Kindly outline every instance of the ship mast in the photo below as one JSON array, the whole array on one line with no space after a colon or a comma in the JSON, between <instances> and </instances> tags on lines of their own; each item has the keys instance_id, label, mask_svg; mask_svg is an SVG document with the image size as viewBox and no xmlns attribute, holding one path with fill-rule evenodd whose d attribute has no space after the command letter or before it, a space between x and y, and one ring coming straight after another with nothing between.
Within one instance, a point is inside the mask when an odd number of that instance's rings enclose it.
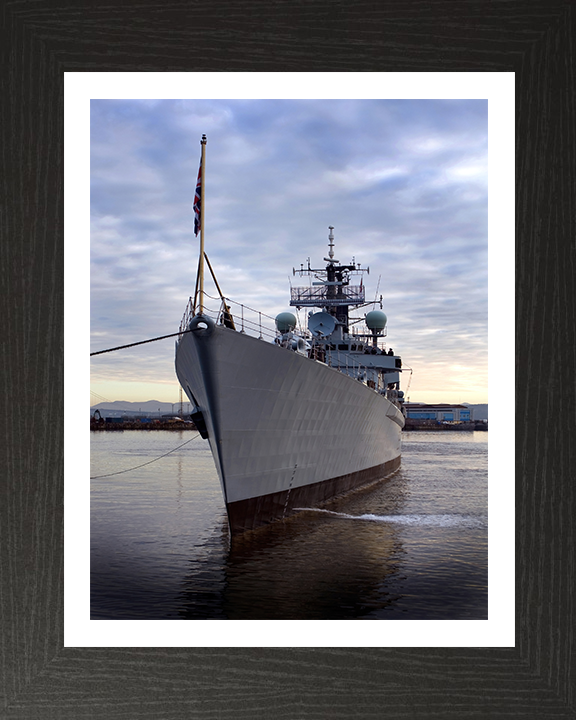
<instances>
[{"instance_id":1,"label":"ship mast","mask_svg":"<svg viewBox=\"0 0 576 720\"><path fill-rule=\"evenodd\" d=\"M349 307L363 305L365 300L364 290L363 286L350 286L350 276L369 272L369 268L361 268L354 260L348 265L341 265L339 261L334 258L334 226L329 226L328 244L329 248L328 257L323 257L327 264L325 268L311 268L309 259L307 269L302 265L299 270L293 269L293 275L314 275L317 279L310 288L292 288L290 305L298 307L307 306L322 307L326 312L334 317L344 333L348 333L349 317Z\"/></svg>"}]
</instances>

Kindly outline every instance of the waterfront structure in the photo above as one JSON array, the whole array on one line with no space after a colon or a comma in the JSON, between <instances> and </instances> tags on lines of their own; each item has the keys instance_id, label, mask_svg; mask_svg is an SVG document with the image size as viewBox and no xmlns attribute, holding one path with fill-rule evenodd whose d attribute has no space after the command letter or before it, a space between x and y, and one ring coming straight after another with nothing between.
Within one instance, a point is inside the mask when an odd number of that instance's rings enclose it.
<instances>
[{"instance_id":1,"label":"waterfront structure","mask_svg":"<svg viewBox=\"0 0 576 720\"><path fill-rule=\"evenodd\" d=\"M439 403L440 404L410 403L405 403L406 418L414 420L430 420L440 422L469 422L472 420L470 408L464 405Z\"/></svg>"}]
</instances>

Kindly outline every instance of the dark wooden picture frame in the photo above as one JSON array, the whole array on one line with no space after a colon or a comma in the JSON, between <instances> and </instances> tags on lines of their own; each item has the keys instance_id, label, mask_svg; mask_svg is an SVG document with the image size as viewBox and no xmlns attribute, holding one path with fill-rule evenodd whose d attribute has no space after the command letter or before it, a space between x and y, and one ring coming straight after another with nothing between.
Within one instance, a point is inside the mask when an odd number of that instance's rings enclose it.
<instances>
[{"instance_id":1,"label":"dark wooden picture frame","mask_svg":"<svg viewBox=\"0 0 576 720\"><path fill-rule=\"evenodd\" d=\"M574 484L575 366L573 274L575 266L575 85L576 7L565 0L498 0L482 4L433 1L332 4L280 2L241 4L178 0L94 4L82 1L11 0L2 9L0 124L2 161L0 226L3 411L0 415L0 613L2 632L0 659L0 719L69 718L284 718L292 720L326 718L576 718L574 702ZM63 236L63 80L65 71L88 72L302 72L329 71L516 72L517 156L516 369L516 646L512 648L63 648L63 362L64 255Z\"/></svg>"}]
</instances>

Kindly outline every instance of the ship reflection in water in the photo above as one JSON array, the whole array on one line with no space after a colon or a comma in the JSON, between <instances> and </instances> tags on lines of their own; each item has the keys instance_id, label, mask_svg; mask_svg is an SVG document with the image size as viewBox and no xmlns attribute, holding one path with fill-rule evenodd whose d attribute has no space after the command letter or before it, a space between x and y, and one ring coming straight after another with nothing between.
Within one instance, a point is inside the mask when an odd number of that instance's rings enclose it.
<instances>
[{"instance_id":1,"label":"ship reflection in water","mask_svg":"<svg viewBox=\"0 0 576 720\"><path fill-rule=\"evenodd\" d=\"M163 476L153 464L139 471L138 479L122 476L94 481L92 499L92 619L121 619L487 619L487 433L418 433L404 433L402 467L382 482L331 502L320 509L307 509L289 519L230 539L219 487L207 446L203 445L183 458L172 458ZM142 434L115 433L104 446L106 461L111 462L111 443L131 442L133 452L127 465L136 464L134 443L141 442ZM173 434L165 443L173 445Z\"/></svg>"},{"instance_id":2,"label":"ship reflection in water","mask_svg":"<svg viewBox=\"0 0 576 720\"><path fill-rule=\"evenodd\" d=\"M385 588L388 580L397 573L396 557L400 548L397 528L383 523L369 523L310 510L264 529L233 538L223 569L224 581L221 598L223 615L229 619L353 619L389 605L393 600ZM196 578L193 574L187 581L182 597L181 617L194 617L196 613Z\"/></svg>"}]
</instances>

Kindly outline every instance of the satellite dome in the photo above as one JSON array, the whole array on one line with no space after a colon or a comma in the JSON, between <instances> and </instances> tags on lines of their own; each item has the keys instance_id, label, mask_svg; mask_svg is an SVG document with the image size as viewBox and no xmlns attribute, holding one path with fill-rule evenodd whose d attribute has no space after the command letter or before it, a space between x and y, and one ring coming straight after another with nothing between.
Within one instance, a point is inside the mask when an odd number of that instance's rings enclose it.
<instances>
[{"instance_id":1,"label":"satellite dome","mask_svg":"<svg viewBox=\"0 0 576 720\"><path fill-rule=\"evenodd\" d=\"M387 322L387 317L384 312L378 310L374 310L367 313L365 318L366 324L369 329L373 331L383 331L386 326Z\"/></svg>"},{"instance_id":2,"label":"satellite dome","mask_svg":"<svg viewBox=\"0 0 576 720\"><path fill-rule=\"evenodd\" d=\"M288 312L282 312L276 316L275 321L277 329L280 333L284 333L289 332L295 329L297 323L297 319L292 313Z\"/></svg>"}]
</instances>

